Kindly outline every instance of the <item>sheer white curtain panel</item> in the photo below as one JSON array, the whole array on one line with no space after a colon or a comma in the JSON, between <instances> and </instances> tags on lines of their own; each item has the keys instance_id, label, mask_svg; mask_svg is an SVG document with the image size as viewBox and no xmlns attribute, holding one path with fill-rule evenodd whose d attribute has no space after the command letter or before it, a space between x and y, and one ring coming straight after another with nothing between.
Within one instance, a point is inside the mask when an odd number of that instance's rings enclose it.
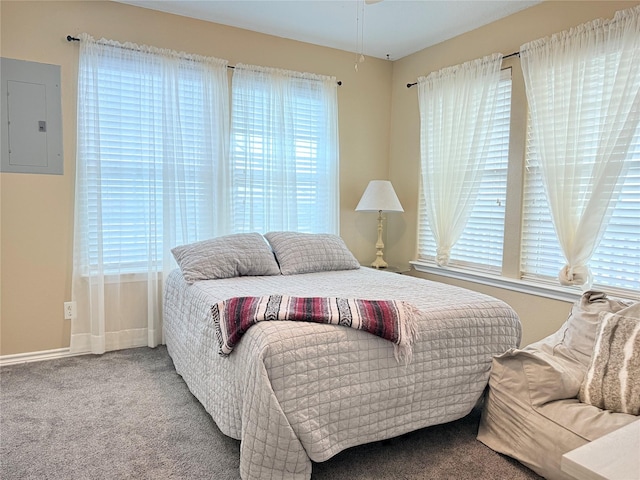
<instances>
[{"instance_id":1,"label":"sheer white curtain panel","mask_svg":"<svg viewBox=\"0 0 640 480\"><path fill-rule=\"evenodd\" d=\"M420 116L421 168L421 185L423 202L419 208L425 209L436 245L436 263L440 266L446 266L449 262L451 249L462 234L476 199L488 153L488 146L494 119L502 58L502 54L494 54L487 57L444 69L418 79L418 89Z\"/></svg>"},{"instance_id":2,"label":"sheer white curtain panel","mask_svg":"<svg viewBox=\"0 0 640 480\"><path fill-rule=\"evenodd\" d=\"M632 138L639 128L640 114L640 6L618 12L612 20L599 19L567 31L522 45L520 54L530 114L531 139L537 152L546 194L557 237L567 262L558 275L560 285L580 285L585 290L591 287L592 279L588 263L606 228L612 202L617 196Z\"/></svg>"},{"instance_id":3,"label":"sheer white curtain panel","mask_svg":"<svg viewBox=\"0 0 640 480\"><path fill-rule=\"evenodd\" d=\"M338 127L337 84L334 77L249 65L237 64L234 70L232 84L231 154L233 210L233 231L238 232L288 230L310 233L339 233Z\"/></svg>"},{"instance_id":4,"label":"sheer white curtain panel","mask_svg":"<svg viewBox=\"0 0 640 480\"><path fill-rule=\"evenodd\" d=\"M153 347L162 342L162 295L163 275L176 266L169 250L174 246L211 237L225 230L223 208L229 203L225 197L225 161L228 150L228 85L226 61L133 44L94 39L85 34L81 35L78 83L78 139L77 147L73 282L72 296L77 308L76 318L72 319L71 348L73 352L102 353L109 350L147 345Z\"/></svg>"}]
</instances>

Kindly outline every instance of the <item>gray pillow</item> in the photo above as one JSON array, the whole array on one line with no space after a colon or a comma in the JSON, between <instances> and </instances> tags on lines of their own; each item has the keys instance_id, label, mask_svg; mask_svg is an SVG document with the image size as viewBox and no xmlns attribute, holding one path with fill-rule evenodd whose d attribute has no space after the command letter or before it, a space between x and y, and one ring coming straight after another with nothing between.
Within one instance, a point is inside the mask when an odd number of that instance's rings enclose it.
<instances>
[{"instance_id":1,"label":"gray pillow","mask_svg":"<svg viewBox=\"0 0 640 480\"><path fill-rule=\"evenodd\" d=\"M339 236L330 234L311 234L292 232L270 232L265 235L272 248L280 267L280 271L284 275L319 272L325 271L360 269L359 263Z\"/></svg>"},{"instance_id":2,"label":"gray pillow","mask_svg":"<svg viewBox=\"0 0 640 480\"><path fill-rule=\"evenodd\" d=\"M278 275L280 271L272 251L262 235L255 233L244 233L224 236L176 247L171 250L175 259L179 266L186 281L190 284L199 280L217 279L244 276Z\"/></svg>"}]
</instances>

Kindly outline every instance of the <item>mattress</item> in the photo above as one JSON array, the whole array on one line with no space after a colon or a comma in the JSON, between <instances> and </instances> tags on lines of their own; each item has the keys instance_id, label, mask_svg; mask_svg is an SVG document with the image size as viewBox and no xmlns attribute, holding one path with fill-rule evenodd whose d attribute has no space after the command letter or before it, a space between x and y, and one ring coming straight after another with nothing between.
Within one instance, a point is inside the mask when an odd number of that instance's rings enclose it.
<instances>
[{"instance_id":1,"label":"mattress","mask_svg":"<svg viewBox=\"0 0 640 480\"><path fill-rule=\"evenodd\" d=\"M311 475L311 461L321 462L349 447L396 436L424 427L456 420L468 414L481 396L488 381L492 357L520 344L521 325L515 312L504 302L480 293L409 276L363 268L357 270L209 280L187 285L178 269L167 277L164 299L164 336L168 351L178 372L224 434L240 440L240 474L243 479L308 479ZM366 332L342 326L299 322L262 322L250 327L229 357L220 356L210 309L217 302L237 296L261 296L275 294L407 301L421 311L417 322L418 338L414 344L412 361L408 364L396 361L392 343Z\"/></svg>"}]
</instances>

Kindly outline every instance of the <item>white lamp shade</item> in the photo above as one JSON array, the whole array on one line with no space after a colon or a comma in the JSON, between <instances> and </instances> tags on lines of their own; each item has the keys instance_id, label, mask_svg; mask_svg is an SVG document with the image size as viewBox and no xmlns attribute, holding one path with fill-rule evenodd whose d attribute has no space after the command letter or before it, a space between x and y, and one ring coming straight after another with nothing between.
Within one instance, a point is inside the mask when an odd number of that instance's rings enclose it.
<instances>
[{"instance_id":1,"label":"white lamp shade","mask_svg":"<svg viewBox=\"0 0 640 480\"><path fill-rule=\"evenodd\" d=\"M367 212L377 212L381 211L388 212L404 212L403 208L390 181L382 180L372 180L368 185L359 202L355 210Z\"/></svg>"}]
</instances>

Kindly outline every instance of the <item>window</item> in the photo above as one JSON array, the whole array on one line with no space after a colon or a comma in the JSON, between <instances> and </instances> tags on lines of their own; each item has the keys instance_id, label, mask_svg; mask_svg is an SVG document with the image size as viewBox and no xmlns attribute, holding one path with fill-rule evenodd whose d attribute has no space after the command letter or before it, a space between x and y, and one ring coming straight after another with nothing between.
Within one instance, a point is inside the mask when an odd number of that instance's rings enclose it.
<instances>
[{"instance_id":1,"label":"window","mask_svg":"<svg viewBox=\"0 0 640 480\"><path fill-rule=\"evenodd\" d=\"M236 66L233 79L231 136L232 230L238 232L281 230L292 230L307 233L338 233L338 193L337 100L335 79L327 77L302 77L293 72L249 66Z\"/></svg>"},{"instance_id":2,"label":"window","mask_svg":"<svg viewBox=\"0 0 640 480\"><path fill-rule=\"evenodd\" d=\"M608 226L589 264L594 278L594 286L623 294L627 291L640 291L640 125L632 141L626 161L626 173L612 211ZM523 219L523 233L522 270L524 279L550 283L555 282L560 269L566 263L557 239L551 218L538 162L536 149L529 137L527 156L527 166ZM583 155L589 158L591 163L596 161L594 145L584 145Z\"/></svg>"},{"instance_id":3,"label":"window","mask_svg":"<svg viewBox=\"0 0 640 480\"><path fill-rule=\"evenodd\" d=\"M86 271L99 270L110 274L161 271L169 249L176 245L208 238L218 231L214 212L219 211L220 203L216 190L225 144L223 136L228 130L228 97L225 65L154 51L127 49L117 45L85 41L85 53L81 58L79 82L78 215L78 232L82 255L79 263Z\"/></svg>"},{"instance_id":4,"label":"window","mask_svg":"<svg viewBox=\"0 0 640 480\"><path fill-rule=\"evenodd\" d=\"M512 80L510 68L502 70L497 92L494 121L489 139L489 149L476 201L466 226L460 238L452 249L449 265L480 269L500 274L502 262L508 162ZM436 245L429 226L429 220L424 208L421 208L419 218L419 259L432 260L436 253ZM420 205L424 205L425 199L421 188Z\"/></svg>"},{"instance_id":5,"label":"window","mask_svg":"<svg viewBox=\"0 0 640 480\"><path fill-rule=\"evenodd\" d=\"M420 217L418 269L515 290L569 300L577 296L588 265L593 280L591 287L624 297L639 298L640 286L640 112L636 100L640 92L640 40L634 28L640 10L636 7L618 12L613 20L596 20L579 28L521 46L520 70L514 71L513 98L510 139L508 190L510 204L505 223L496 222L505 232L496 231L495 241L503 247L503 256L495 255L491 261L485 260L485 250L491 251L493 242L482 232L474 232L470 242L488 246L467 256L462 248L468 248L462 240L452 250L450 268L445 270L433 266L434 244L425 241L425 219ZM561 268L563 281L572 274L575 286L561 286L558 281ZM560 236L552 218L552 207L557 213ZM551 184L547 193L543 170L549 172L546 178ZM565 260L563 249L568 252L569 260ZM590 288L587 280L582 288Z\"/></svg>"},{"instance_id":6,"label":"window","mask_svg":"<svg viewBox=\"0 0 640 480\"><path fill-rule=\"evenodd\" d=\"M594 20L588 27L562 34L550 40L532 42L521 47L521 62L526 85L529 113L521 266L523 277L539 281L558 279L564 285L592 286L614 290L640 292L640 185L638 181L640 165L640 111L637 100L640 93L640 39L636 29L640 8L618 12L612 21Z\"/></svg>"}]
</instances>

